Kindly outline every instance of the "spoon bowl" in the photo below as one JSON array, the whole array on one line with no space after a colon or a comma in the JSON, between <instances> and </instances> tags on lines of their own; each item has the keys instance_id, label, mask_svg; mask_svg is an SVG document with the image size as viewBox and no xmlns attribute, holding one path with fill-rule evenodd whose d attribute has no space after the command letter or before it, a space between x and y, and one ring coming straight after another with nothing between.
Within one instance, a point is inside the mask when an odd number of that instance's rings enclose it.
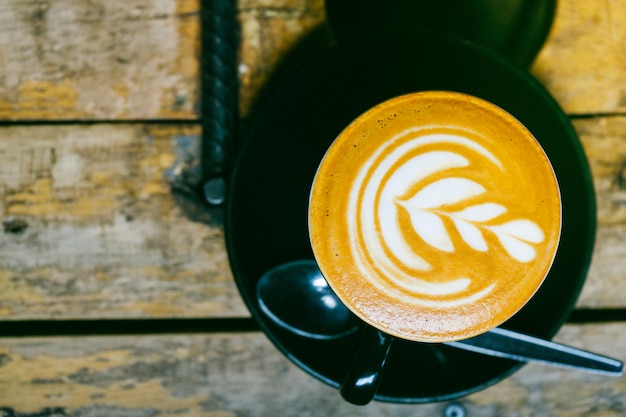
<instances>
[{"instance_id":1,"label":"spoon bowl","mask_svg":"<svg viewBox=\"0 0 626 417\"><path fill-rule=\"evenodd\" d=\"M299 260L286 263L269 270L263 274L257 284L257 297L260 308L273 322L286 329L301 336L322 340L331 340L346 336L357 331L359 327L359 321L338 299L328 285L315 262L311 260Z\"/></svg>"}]
</instances>

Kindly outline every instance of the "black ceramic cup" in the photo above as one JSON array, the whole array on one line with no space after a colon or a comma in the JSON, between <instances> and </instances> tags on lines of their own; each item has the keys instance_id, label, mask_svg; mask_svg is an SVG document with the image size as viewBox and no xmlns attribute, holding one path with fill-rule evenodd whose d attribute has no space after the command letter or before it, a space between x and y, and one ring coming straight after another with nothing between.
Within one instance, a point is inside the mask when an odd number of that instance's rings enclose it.
<instances>
[{"instance_id":1,"label":"black ceramic cup","mask_svg":"<svg viewBox=\"0 0 626 417\"><path fill-rule=\"evenodd\" d=\"M325 4L327 18L337 37L342 40L391 31L419 29L446 34L484 46L496 52L518 67L525 68L530 65L541 48L551 29L556 9L557 0L384 0L327 0Z\"/></svg>"},{"instance_id":2,"label":"black ceramic cup","mask_svg":"<svg viewBox=\"0 0 626 417\"><path fill-rule=\"evenodd\" d=\"M595 237L595 198L587 161L577 136L567 117L543 86L530 75L490 49L453 37L426 31L398 31L347 40L319 55L285 78L256 114L244 135L229 182L225 215L225 229L228 254L238 288L251 313L271 341L295 364L314 377L334 387L349 386L354 357L368 356L379 344L366 325L359 332L334 340L315 340L294 334L278 327L261 312L256 295L256 284L264 272L278 265L297 259L313 258L307 230L307 212L309 192L317 167L330 144L343 128L365 110L392 97L411 92L436 89L462 92L482 98L503 108L520 120L535 136L552 162L561 190L563 217L561 240L553 266L543 285L529 303L502 327L548 339L554 335L570 314L586 276ZM445 345L419 343L396 339L389 348L373 399L381 401L416 403L449 400L483 389L503 379L521 367L521 363L459 350Z\"/></svg>"}]
</instances>

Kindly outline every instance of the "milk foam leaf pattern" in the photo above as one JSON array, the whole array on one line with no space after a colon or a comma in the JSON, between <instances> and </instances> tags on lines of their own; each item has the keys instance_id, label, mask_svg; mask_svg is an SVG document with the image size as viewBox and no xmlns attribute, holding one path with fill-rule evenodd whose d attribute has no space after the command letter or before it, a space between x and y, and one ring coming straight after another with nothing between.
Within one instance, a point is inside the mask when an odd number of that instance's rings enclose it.
<instances>
[{"instance_id":1,"label":"milk foam leaf pattern","mask_svg":"<svg viewBox=\"0 0 626 417\"><path fill-rule=\"evenodd\" d=\"M454 245L442 219L443 213L438 209L443 206L457 203L484 193L486 189L481 185L468 179L456 177L450 177L436 181L425 186L412 197L405 201L396 201L409 212L413 229L427 244L445 252L454 252ZM481 243L482 233L478 230L470 230L473 226L466 222L462 227L468 236L472 236L471 241L477 249L486 245Z\"/></svg>"},{"instance_id":2,"label":"milk foam leaf pattern","mask_svg":"<svg viewBox=\"0 0 626 417\"><path fill-rule=\"evenodd\" d=\"M460 219L453 219L455 227L465 242L472 248L478 251L485 252L488 250L488 246L483 234L479 228L471 223Z\"/></svg>"},{"instance_id":3,"label":"milk foam leaf pattern","mask_svg":"<svg viewBox=\"0 0 626 417\"><path fill-rule=\"evenodd\" d=\"M522 219L508 222L501 225L489 227L490 229L497 237L504 248L509 254L513 258L521 262L530 262L536 255L534 248L527 242L534 243L541 243L544 239L544 235L540 228L531 221Z\"/></svg>"},{"instance_id":4,"label":"milk foam leaf pattern","mask_svg":"<svg viewBox=\"0 0 626 417\"><path fill-rule=\"evenodd\" d=\"M504 248L509 254L513 258L521 262L529 262L535 257L536 253L532 246L516 238L506 234L500 233L495 233Z\"/></svg>"},{"instance_id":5,"label":"milk foam leaf pattern","mask_svg":"<svg viewBox=\"0 0 626 417\"><path fill-rule=\"evenodd\" d=\"M483 222L494 219L507 211L506 207L495 203L485 203L472 206L460 211L454 213L454 217L468 221Z\"/></svg>"},{"instance_id":6,"label":"milk foam leaf pattern","mask_svg":"<svg viewBox=\"0 0 626 417\"><path fill-rule=\"evenodd\" d=\"M428 244L440 250L447 252L454 252L454 245L450 238L443 221L437 214L423 210L410 210L411 223L416 233Z\"/></svg>"},{"instance_id":7,"label":"milk foam leaf pattern","mask_svg":"<svg viewBox=\"0 0 626 417\"><path fill-rule=\"evenodd\" d=\"M493 225L493 221L508 211L505 206L492 202L475 204L458 211L446 211L446 205L456 204L485 193L485 187L475 182L464 178L452 177L436 181L425 186L409 199L395 202L408 211L413 229L424 242L440 251L451 252L455 250L453 241L446 227L445 218L451 221L460 236L467 245L477 251L486 252L490 249L484 233L489 232L494 234L506 252L514 259L520 262L529 262L535 258L536 252L532 245L544 241L544 235L539 226L530 220L519 219Z\"/></svg>"},{"instance_id":8,"label":"milk foam leaf pattern","mask_svg":"<svg viewBox=\"0 0 626 417\"><path fill-rule=\"evenodd\" d=\"M529 220L520 219L518 220L514 220L492 228L497 233L502 233L528 242L539 243L544 240L544 235L541 229L533 222Z\"/></svg>"},{"instance_id":9,"label":"milk foam leaf pattern","mask_svg":"<svg viewBox=\"0 0 626 417\"><path fill-rule=\"evenodd\" d=\"M407 201L408 206L423 210L426 209L434 209L446 205L456 203L481 194L486 191L483 186L471 180L457 177L452 177L439 180L427 185Z\"/></svg>"},{"instance_id":10,"label":"milk foam leaf pattern","mask_svg":"<svg viewBox=\"0 0 626 417\"><path fill-rule=\"evenodd\" d=\"M485 252L488 250L488 245L480 229L471 222L484 222L492 220L507 212L506 207L495 203L483 203L474 205L460 211L455 212L450 215L458 232L467 244L472 248L478 251Z\"/></svg>"}]
</instances>

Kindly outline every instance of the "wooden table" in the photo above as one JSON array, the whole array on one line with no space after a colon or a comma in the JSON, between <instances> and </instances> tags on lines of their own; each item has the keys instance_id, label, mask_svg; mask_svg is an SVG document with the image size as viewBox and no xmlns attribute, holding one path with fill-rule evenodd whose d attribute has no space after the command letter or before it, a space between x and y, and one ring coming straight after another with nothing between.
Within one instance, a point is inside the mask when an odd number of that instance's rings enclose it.
<instances>
[{"instance_id":1,"label":"wooden table","mask_svg":"<svg viewBox=\"0 0 626 417\"><path fill-rule=\"evenodd\" d=\"M84 0L5 0L0 3L0 207L3 224L0 234L0 416L347 416L352 415L439 416L448 404L406 405L375 403L359 409L342 401L335 390L310 377L285 359L255 327L235 287L225 252L221 210L207 210L173 187L197 161L200 132L199 96L199 0L116 0L97 2ZM626 104L626 9L622 0L560 0L554 28L531 71L550 91L571 118L590 160L597 192L599 224L594 258L573 321L563 327L556 340L626 360ZM626 379L603 377L528 364L511 378L459 401L471 416L626 416ZM241 83L241 114L245 118L255 97L286 51L305 35L326 22L322 0L238 0L242 37L239 72Z\"/></svg>"}]
</instances>

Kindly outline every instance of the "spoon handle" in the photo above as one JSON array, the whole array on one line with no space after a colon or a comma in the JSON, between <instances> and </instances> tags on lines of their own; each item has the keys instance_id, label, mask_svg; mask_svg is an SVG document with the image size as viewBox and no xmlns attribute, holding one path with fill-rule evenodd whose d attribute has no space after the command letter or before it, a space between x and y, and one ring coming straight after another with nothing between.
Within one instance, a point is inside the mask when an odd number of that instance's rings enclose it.
<instances>
[{"instance_id":1,"label":"spoon handle","mask_svg":"<svg viewBox=\"0 0 626 417\"><path fill-rule=\"evenodd\" d=\"M589 372L615 376L621 375L623 371L623 363L618 360L557 343L499 328L495 328L488 332L469 339L446 343L447 345L475 352L519 361L540 363L576 369Z\"/></svg>"}]
</instances>

